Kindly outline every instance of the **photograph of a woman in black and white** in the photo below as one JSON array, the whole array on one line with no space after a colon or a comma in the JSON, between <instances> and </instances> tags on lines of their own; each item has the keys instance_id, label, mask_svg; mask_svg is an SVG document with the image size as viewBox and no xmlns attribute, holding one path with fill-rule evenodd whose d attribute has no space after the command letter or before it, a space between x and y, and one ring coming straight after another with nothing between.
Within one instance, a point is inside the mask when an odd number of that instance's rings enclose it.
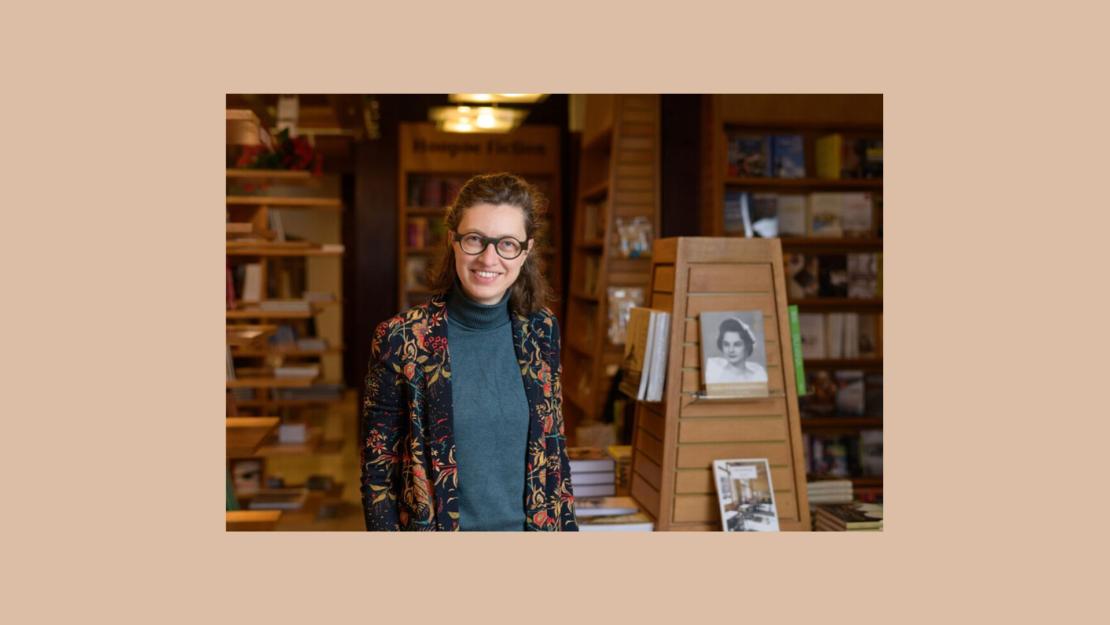
<instances>
[{"instance_id":1,"label":"photograph of a woman in black and white","mask_svg":"<svg viewBox=\"0 0 1110 625\"><path fill-rule=\"evenodd\" d=\"M706 384L716 384L742 382L766 382L768 378L764 364L758 361L756 356L757 346L762 347L762 320L760 311L753 311L746 313L732 313L716 324L711 345L716 347L719 356L711 355L711 351L703 340L703 346L706 350L705 379ZM760 336L756 335L753 325L760 329ZM751 316L759 316L757 323L753 323ZM749 316L749 321L745 322L740 315ZM704 313L707 322L711 313Z\"/></svg>"}]
</instances>

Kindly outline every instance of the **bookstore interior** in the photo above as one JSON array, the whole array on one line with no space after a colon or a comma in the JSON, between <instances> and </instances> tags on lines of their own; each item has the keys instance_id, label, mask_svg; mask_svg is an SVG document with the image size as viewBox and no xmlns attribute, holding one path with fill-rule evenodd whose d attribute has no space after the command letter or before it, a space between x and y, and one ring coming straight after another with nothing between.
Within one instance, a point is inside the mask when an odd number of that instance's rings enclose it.
<instances>
[{"instance_id":1,"label":"bookstore interior","mask_svg":"<svg viewBox=\"0 0 1110 625\"><path fill-rule=\"evenodd\" d=\"M566 469L578 531L882 531L883 490L882 95L577 95L555 94L228 95L226 99L226 530L366 530L369 505L380 505L386 486L367 481L363 463L387 454L367 417L367 394L381 389L367 380L379 324L444 293L436 269L449 250L469 242L448 226L449 211L474 175L511 173L543 200L547 228L537 231L528 255L550 286L549 308L560 335L549 416L563 429ZM520 254L510 237L486 233L473 237L483 256ZM394 473L389 479L432 489L419 464L415 475ZM425 442L401 426L405 455ZM448 474L437 467L431 505L442 510L439 480ZM418 321L405 341L424 347Z\"/></svg>"}]
</instances>

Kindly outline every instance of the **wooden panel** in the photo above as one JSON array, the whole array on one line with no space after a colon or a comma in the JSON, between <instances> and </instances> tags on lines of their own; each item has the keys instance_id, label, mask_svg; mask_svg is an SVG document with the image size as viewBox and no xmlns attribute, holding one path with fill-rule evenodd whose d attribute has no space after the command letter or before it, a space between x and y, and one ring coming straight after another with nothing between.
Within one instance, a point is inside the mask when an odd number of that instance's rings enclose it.
<instances>
[{"instance_id":1,"label":"wooden panel","mask_svg":"<svg viewBox=\"0 0 1110 625\"><path fill-rule=\"evenodd\" d=\"M772 291L772 272L769 264L749 264L745 265L729 264L699 264L690 266L688 291L692 294L696 292L753 292L768 293Z\"/></svg>"},{"instance_id":2,"label":"wooden panel","mask_svg":"<svg viewBox=\"0 0 1110 625\"><path fill-rule=\"evenodd\" d=\"M700 342L700 330L699 321L697 317L687 318L685 324L684 342ZM764 336L772 339L778 335L778 329L775 316L769 316L764 314Z\"/></svg>"},{"instance_id":3,"label":"wooden panel","mask_svg":"<svg viewBox=\"0 0 1110 625\"><path fill-rule=\"evenodd\" d=\"M649 404L641 402L640 405L643 408L638 415L638 426L646 430L660 440L664 440L665 425L665 421L662 415L646 408Z\"/></svg>"},{"instance_id":4,"label":"wooden panel","mask_svg":"<svg viewBox=\"0 0 1110 625\"><path fill-rule=\"evenodd\" d=\"M633 165L623 164L616 167L616 171L618 178L623 177L646 177L654 179L655 173L654 167L650 165Z\"/></svg>"},{"instance_id":5,"label":"wooden panel","mask_svg":"<svg viewBox=\"0 0 1110 625\"><path fill-rule=\"evenodd\" d=\"M658 96L650 94L635 94L633 95L625 95L621 96L625 111L649 111L654 113L658 110L657 106L658 102ZM627 112L623 113L627 116Z\"/></svg>"},{"instance_id":6,"label":"wooden panel","mask_svg":"<svg viewBox=\"0 0 1110 625\"><path fill-rule=\"evenodd\" d=\"M654 517L660 519L660 503L659 490L653 487L638 473L634 473L631 480L630 492L633 498L642 506Z\"/></svg>"},{"instance_id":7,"label":"wooden panel","mask_svg":"<svg viewBox=\"0 0 1110 625\"><path fill-rule=\"evenodd\" d=\"M684 469L675 472L675 492L686 494L716 494L716 486L713 479L713 473L711 468L703 469ZM780 490L787 493L793 482L793 471L791 465L771 466L772 482L775 486L776 498Z\"/></svg>"},{"instance_id":8,"label":"wooden panel","mask_svg":"<svg viewBox=\"0 0 1110 625\"><path fill-rule=\"evenodd\" d=\"M735 123L761 125L788 124L805 122L808 127L827 123L830 128L858 124L872 124L881 128L883 120L883 94L730 94L717 96L720 109L720 117L726 123Z\"/></svg>"},{"instance_id":9,"label":"wooden panel","mask_svg":"<svg viewBox=\"0 0 1110 625\"><path fill-rule=\"evenodd\" d=\"M744 416L758 416L785 415L787 411L786 397L774 397L736 401L716 401L684 397L681 407L681 418Z\"/></svg>"},{"instance_id":10,"label":"wooden panel","mask_svg":"<svg viewBox=\"0 0 1110 625\"><path fill-rule=\"evenodd\" d=\"M614 204L631 203L646 204L655 200L655 193L652 191L629 191L615 190L612 195Z\"/></svg>"},{"instance_id":11,"label":"wooden panel","mask_svg":"<svg viewBox=\"0 0 1110 625\"><path fill-rule=\"evenodd\" d=\"M647 218L653 222L655 215L655 209L653 205L642 203L620 203L618 204L611 204L614 217L635 217L639 216Z\"/></svg>"},{"instance_id":12,"label":"wooden panel","mask_svg":"<svg viewBox=\"0 0 1110 625\"><path fill-rule=\"evenodd\" d=\"M655 263L666 264L674 264L677 259L678 238L670 238L660 239L658 238L653 241L652 254Z\"/></svg>"},{"instance_id":13,"label":"wooden panel","mask_svg":"<svg viewBox=\"0 0 1110 625\"><path fill-rule=\"evenodd\" d=\"M621 115L626 122L656 122L658 115L654 110L630 110L625 112Z\"/></svg>"},{"instance_id":14,"label":"wooden panel","mask_svg":"<svg viewBox=\"0 0 1110 625\"><path fill-rule=\"evenodd\" d=\"M709 419L681 420L679 426L679 443L723 442L734 441L785 441L788 436L785 417L759 417L753 418L736 417Z\"/></svg>"},{"instance_id":15,"label":"wooden panel","mask_svg":"<svg viewBox=\"0 0 1110 625\"><path fill-rule=\"evenodd\" d=\"M717 498L713 495L675 495L674 500L673 522L677 523L690 522L719 522L720 516Z\"/></svg>"},{"instance_id":16,"label":"wooden panel","mask_svg":"<svg viewBox=\"0 0 1110 625\"><path fill-rule=\"evenodd\" d=\"M683 367L687 367L700 368L701 364L700 355L700 344L686 343L683 347ZM766 348L766 360L768 365L781 365L781 357L777 342L771 341L767 341L765 346Z\"/></svg>"},{"instance_id":17,"label":"wooden panel","mask_svg":"<svg viewBox=\"0 0 1110 625\"><path fill-rule=\"evenodd\" d=\"M791 464L790 452L787 443L738 443L696 444L678 445L677 466L681 468L710 468L714 459L741 458L767 458L769 463L775 465L784 465Z\"/></svg>"},{"instance_id":18,"label":"wooden panel","mask_svg":"<svg viewBox=\"0 0 1110 625\"><path fill-rule=\"evenodd\" d=\"M691 294L687 301L686 317L694 317L705 311L761 310L765 317L774 315L775 309L773 296L769 293L754 295L705 295Z\"/></svg>"},{"instance_id":19,"label":"wooden panel","mask_svg":"<svg viewBox=\"0 0 1110 625\"><path fill-rule=\"evenodd\" d=\"M616 157L616 162L622 164L654 164L656 161L656 155L654 150L622 150Z\"/></svg>"},{"instance_id":20,"label":"wooden panel","mask_svg":"<svg viewBox=\"0 0 1110 625\"><path fill-rule=\"evenodd\" d=\"M674 299L672 294L668 293L653 292L651 299L651 307L660 310L673 312Z\"/></svg>"},{"instance_id":21,"label":"wooden panel","mask_svg":"<svg viewBox=\"0 0 1110 625\"><path fill-rule=\"evenodd\" d=\"M652 288L656 291L671 293L673 292L675 273L675 269L673 265L656 265L654 269L654 278L652 284Z\"/></svg>"},{"instance_id":22,"label":"wooden panel","mask_svg":"<svg viewBox=\"0 0 1110 625\"><path fill-rule=\"evenodd\" d=\"M679 244L682 248L681 254L688 263L769 263L775 250L781 250L780 239L738 239L734 237L682 237Z\"/></svg>"},{"instance_id":23,"label":"wooden panel","mask_svg":"<svg viewBox=\"0 0 1110 625\"><path fill-rule=\"evenodd\" d=\"M644 454L637 451L633 465L633 470L645 479L657 490L661 488L662 480L662 468Z\"/></svg>"},{"instance_id":24,"label":"wooden panel","mask_svg":"<svg viewBox=\"0 0 1110 625\"><path fill-rule=\"evenodd\" d=\"M663 453L662 450L662 441L654 437L644 429L638 427L636 435L635 448L639 451L641 451L648 457L658 464L662 464Z\"/></svg>"},{"instance_id":25,"label":"wooden panel","mask_svg":"<svg viewBox=\"0 0 1110 625\"><path fill-rule=\"evenodd\" d=\"M657 124L648 122L650 123L625 123L621 125L621 133L625 136L646 136L650 137L654 136L658 133L659 129Z\"/></svg>"},{"instance_id":26,"label":"wooden panel","mask_svg":"<svg viewBox=\"0 0 1110 625\"><path fill-rule=\"evenodd\" d=\"M697 392L702 389L700 369L694 369L684 368L682 371L682 383L681 390L684 392ZM768 389L771 394L784 391L784 378L781 366L774 366L768 365L767 369L768 379Z\"/></svg>"},{"instance_id":27,"label":"wooden panel","mask_svg":"<svg viewBox=\"0 0 1110 625\"><path fill-rule=\"evenodd\" d=\"M623 178L618 178L615 187L618 192L630 191L634 192L638 191L647 192L653 191L655 187L653 179L647 178L633 178L625 177ZM617 193L624 198L629 196L625 193Z\"/></svg>"}]
</instances>

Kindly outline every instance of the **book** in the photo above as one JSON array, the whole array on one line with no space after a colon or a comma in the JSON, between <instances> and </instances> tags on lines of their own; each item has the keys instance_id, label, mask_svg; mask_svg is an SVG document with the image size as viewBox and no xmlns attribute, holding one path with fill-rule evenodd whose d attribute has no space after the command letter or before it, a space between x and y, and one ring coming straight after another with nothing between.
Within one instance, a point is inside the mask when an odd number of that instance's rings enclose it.
<instances>
[{"instance_id":1,"label":"book","mask_svg":"<svg viewBox=\"0 0 1110 625\"><path fill-rule=\"evenodd\" d=\"M844 236L841 226L841 208L842 204L841 193L813 193L808 196L807 218L808 222L808 235L814 237L828 237L835 238Z\"/></svg>"},{"instance_id":2,"label":"book","mask_svg":"<svg viewBox=\"0 0 1110 625\"><path fill-rule=\"evenodd\" d=\"M407 243L408 247L416 249L422 249L428 246L429 232L429 222L427 218L423 217L410 217L407 222Z\"/></svg>"},{"instance_id":3,"label":"book","mask_svg":"<svg viewBox=\"0 0 1110 625\"><path fill-rule=\"evenodd\" d=\"M858 336L857 344L858 350L857 357L864 358L874 358L880 356L878 336L878 316L871 314L858 314Z\"/></svg>"},{"instance_id":4,"label":"book","mask_svg":"<svg viewBox=\"0 0 1110 625\"><path fill-rule=\"evenodd\" d=\"M320 372L319 365L285 365L274 367L274 376L277 378L314 378L319 376Z\"/></svg>"},{"instance_id":5,"label":"book","mask_svg":"<svg viewBox=\"0 0 1110 625\"><path fill-rule=\"evenodd\" d=\"M819 272L818 297L843 298L848 296L849 276L846 254L824 254L819 256Z\"/></svg>"},{"instance_id":6,"label":"book","mask_svg":"<svg viewBox=\"0 0 1110 625\"><path fill-rule=\"evenodd\" d=\"M275 312L308 313L312 311L311 303L304 300L287 299L283 300L275 299L261 301L259 307L262 311Z\"/></svg>"},{"instance_id":7,"label":"book","mask_svg":"<svg viewBox=\"0 0 1110 625\"><path fill-rule=\"evenodd\" d=\"M773 135L771 141L772 176L783 178L805 178L804 142L802 135Z\"/></svg>"},{"instance_id":8,"label":"book","mask_svg":"<svg viewBox=\"0 0 1110 625\"><path fill-rule=\"evenodd\" d=\"M852 253L847 255L847 277L848 281L847 296L851 298L866 299L872 299L878 297L878 255L871 253Z\"/></svg>"},{"instance_id":9,"label":"book","mask_svg":"<svg viewBox=\"0 0 1110 625\"><path fill-rule=\"evenodd\" d=\"M235 288L232 270L230 266L226 266L226 306L227 310L232 310L237 306Z\"/></svg>"},{"instance_id":10,"label":"book","mask_svg":"<svg viewBox=\"0 0 1110 625\"><path fill-rule=\"evenodd\" d=\"M633 307L630 311L628 323L626 329L626 339L622 364L623 374L622 381L629 390L628 394L637 399L642 399L647 386L647 377L644 373L645 365L648 361L646 354L650 337L650 323L652 318L650 309L639 307Z\"/></svg>"},{"instance_id":11,"label":"book","mask_svg":"<svg viewBox=\"0 0 1110 625\"><path fill-rule=\"evenodd\" d=\"M612 472L615 467L614 459L605 454L600 448L590 447L568 447L567 452L572 478L575 473L582 473L602 471Z\"/></svg>"},{"instance_id":12,"label":"book","mask_svg":"<svg viewBox=\"0 0 1110 625\"><path fill-rule=\"evenodd\" d=\"M632 445L608 445L606 452L615 460L615 485L618 494L624 494L630 489L631 483Z\"/></svg>"},{"instance_id":13,"label":"book","mask_svg":"<svg viewBox=\"0 0 1110 625\"><path fill-rule=\"evenodd\" d=\"M779 531L778 519L770 470L767 459L762 458L754 459L726 459L713 461L714 482L717 490L719 509L723 531Z\"/></svg>"},{"instance_id":14,"label":"book","mask_svg":"<svg viewBox=\"0 0 1110 625\"><path fill-rule=\"evenodd\" d=\"M883 524L882 504L869 504L851 503L849 504L821 504L816 507L818 523L822 522L829 528L835 528L841 530L874 529L881 529Z\"/></svg>"},{"instance_id":15,"label":"book","mask_svg":"<svg viewBox=\"0 0 1110 625\"><path fill-rule=\"evenodd\" d=\"M248 263L244 265L244 274L243 285L240 299L245 302L259 302L262 298L262 263Z\"/></svg>"},{"instance_id":16,"label":"book","mask_svg":"<svg viewBox=\"0 0 1110 625\"><path fill-rule=\"evenodd\" d=\"M797 305L788 305L788 314L790 325L792 344L792 351L794 364L796 389L799 396L805 395L806 389L806 379L804 367L801 337L800 332L799 311Z\"/></svg>"},{"instance_id":17,"label":"book","mask_svg":"<svg viewBox=\"0 0 1110 625\"><path fill-rule=\"evenodd\" d=\"M841 163L843 147L843 136L839 134L832 134L818 138L815 142L816 175L819 179L841 179Z\"/></svg>"},{"instance_id":18,"label":"book","mask_svg":"<svg viewBox=\"0 0 1110 625\"><path fill-rule=\"evenodd\" d=\"M844 193L839 195L841 222L841 228L845 237L872 237L872 209L871 196L866 193Z\"/></svg>"},{"instance_id":19,"label":"book","mask_svg":"<svg viewBox=\"0 0 1110 625\"><path fill-rule=\"evenodd\" d=\"M868 416L883 417L883 373L868 373L865 377L865 411Z\"/></svg>"},{"instance_id":20,"label":"book","mask_svg":"<svg viewBox=\"0 0 1110 625\"><path fill-rule=\"evenodd\" d=\"M770 150L768 138L762 135L743 134L730 136L728 142L728 175L744 177L766 177L771 175Z\"/></svg>"},{"instance_id":21,"label":"book","mask_svg":"<svg viewBox=\"0 0 1110 625\"><path fill-rule=\"evenodd\" d=\"M806 216L807 196L798 194L782 194L778 196L777 205L778 228L779 236L784 237L803 237L807 235Z\"/></svg>"},{"instance_id":22,"label":"book","mask_svg":"<svg viewBox=\"0 0 1110 625\"><path fill-rule=\"evenodd\" d=\"M834 359L840 359L844 358L844 325L845 313L825 313L825 320L826 324L825 333L827 354L827 358Z\"/></svg>"},{"instance_id":23,"label":"book","mask_svg":"<svg viewBox=\"0 0 1110 625\"><path fill-rule=\"evenodd\" d=\"M824 315L820 313L799 313L799 329L804 359L822 359L826 357L825 340L825 324Z\"/></svg>"},{"instance_id":24,"label":"book","mask_svg":"<svg viewBox=\"0 0 1110 625\"><path fill-rule=\"evenodd\" d=\"M742 204L742 218L745 237L750 238L773 238L778 236L778 220L777 211L778 195L773 193L757 193L753 194L745 194Z\"/></svg>"},{"instance_id":25,"label":"book","mask_svg":"<svg viewBox=\"0 0 1110 625\"><path fill-rule=\"evenodd\" d=\"M707 397L768 397L769 393L763 317L761 309L740 311L704 311L699 317L702 359L701 363L702 379Z\"/></svg>"},{"instance_id":26,"label":"book","mask_svg":"<svg viewBox=\"0 0 1110 625\"><path fill-rule=\"evenodd\" d=\"M428 258L424 256L409 256L405 259L406 263L406 277L405 284L406 288L417 288L424 289L428 287L428 283L426 277L428 265Z\"/></svg>"},{"instance_id":27,"label":"book","mask_svg":"<svg viewBox=\"0 0 1110 625\"><path fill-rule=\"evenodd\" d=\"M615 471L598 471L584 472L572 470L571 474L572 483L577 491L578 486L597 485L615 485L616 481L615 475Z\"/></svg>"},{"instance_id":28,"label":"book","mask_svg":"<svg viewBox=\"0 0 1110 625\"><path fill-rule=\"evenodd\" d=\"M579 500L575 501L575 515L580 519L591 517L634 514L640 510L635 500L627 496L611 496Z\"/></svg>"},{"instance_id":29,"label":"book","mask_svg":"<svg viewBox=\"0 0 1110 625\"><path fill-rule=\"evenodd\" d=\"M807 391L804 396L799 397L799 409L806 418L831 416L836 413L836 400L838 388L833 373L827 370L820 369L808 373L806 381Z\"/></svg>"},{"instance_id":30,"label":"book","mask_svg":"<svg viewBox=\"0 0 1110 625\"><path fill-rule=\"evenodd\" d=\"M576 498L585 497L614 496L616 493L614 483L590 485L584 485L580 486L574 483L574 477L572 474L571 479L573 493Z\"/></svg>"},{"instance_id":31,"label":"book","mask_svg":"<svg viewBox=\"0 0 1110 625\"><path fill-rule=\"evenodd\" d=\"M265 510L269 509L286 510L297 510L302 508L307 498L307 490L303 488L282 488L278 489L267 489L261 490L252 498L248 507L252 510Z\"/></svg>"},{"instance_id":32,"label":"book","mask_svg":"<svg viewBox=\"0 0 1110 625\"><path fill-rule=\"evenodd\" d=\"M849 416L862 416L865 412L864 375L862 371L856 370L839 370L834 373L837 388L836 395L836 407L838 415Z\"/></svg>"},{"instance_id":33,"label":"book","mask_svg":"<svg viewBox=\"0 0 1110 625\"><path fill-rule=\"evenodd\" d=\"M744 205L746 202L747 193L730 189L725 191L724 206L724 232L730 234L738 234L745 231L744 222Z\"/></svg>"},{"instance_id":34,"label":"book","mask_svg":"<svg viewBox=\"0 0 1110 625\"><path fill-rule=\"evenodd\" d=\"M820 268L818 255L793 252L788 252L783 254L787 280L788 294L791 299L801 299L818 297L819 291Z\"/></svg>"},{"instance_id":35,"label":"book","mask_svg":"<svg viewBox=\"0 0 1110 625\"><path fill-rule=\"evenodd\" d=\"M670 320L670 313L666 312L653 310L652 315L653 325L651 329L653 334L651 339L649 356L650 362L647 373L649 379L643 400L656 402L662 399L667 367Z\"/></svg>"},{"instance_id":36,"label":"book","mask_svg":"<svg viewBox=\"0 0 1110 625\"><path fill-rule=\"evenodd\" d=\"M883 476L883 431L878 429L860 431L860 465L864 476Z\"/></svg>"},{"instance_id":37,"label":"book","mask_svg":"<svg viewBox=\"0 0 1110 625\"><path fill-rule=\"evenodd\" d=\"M630 514L616 515L594 516L577 519L579 532L611 531L615 532L626 531L654 531L654 522L644 512L635 512Z\"/></svg>"},{"instance_id":38,"label":"book","mask_svg":"<svg viewBox=\"0 0 1110 625\"><path fill-rule=\"evenodd\" d=\"M274 241L278 242L282 242L286 241L286 234L283 225L280 210L273 208L271 208L268 213L269 228L274 234Z\"/></svg>"},{"instance_id":39,"label":"book","mask_svg":"<svg viewBox=\"0 0 1110 625\"><path fill-rule=\"evenodd\" d=\"M307 425L304 423L284 423L278 426L278 439L281 444L303 444L307 441L308 435Z\"/></svg>"}]
</instances>

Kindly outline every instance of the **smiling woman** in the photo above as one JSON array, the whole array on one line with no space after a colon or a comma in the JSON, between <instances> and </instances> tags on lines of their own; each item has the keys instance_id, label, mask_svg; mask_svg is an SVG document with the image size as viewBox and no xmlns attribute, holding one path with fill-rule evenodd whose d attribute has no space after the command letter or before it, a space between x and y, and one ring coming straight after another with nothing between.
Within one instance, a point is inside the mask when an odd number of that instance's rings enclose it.
<instances>
[{"instance_id":1,"label":"smiling woman","mask_svg":"<svg viewBox=\"0 0 1110 625\"><path fill-rule=\"evenodd\" d=\"M375 331L363 405L362 491L367 530L577 530L561 409L559 327L547 304L551 293L540 267L537 239L543 227L544 200L530 184L509 173L474 176L463 187L445 217L450 236L431 285L435 295L427 302L381 323Z\"/></svg>"}]
</instances>

